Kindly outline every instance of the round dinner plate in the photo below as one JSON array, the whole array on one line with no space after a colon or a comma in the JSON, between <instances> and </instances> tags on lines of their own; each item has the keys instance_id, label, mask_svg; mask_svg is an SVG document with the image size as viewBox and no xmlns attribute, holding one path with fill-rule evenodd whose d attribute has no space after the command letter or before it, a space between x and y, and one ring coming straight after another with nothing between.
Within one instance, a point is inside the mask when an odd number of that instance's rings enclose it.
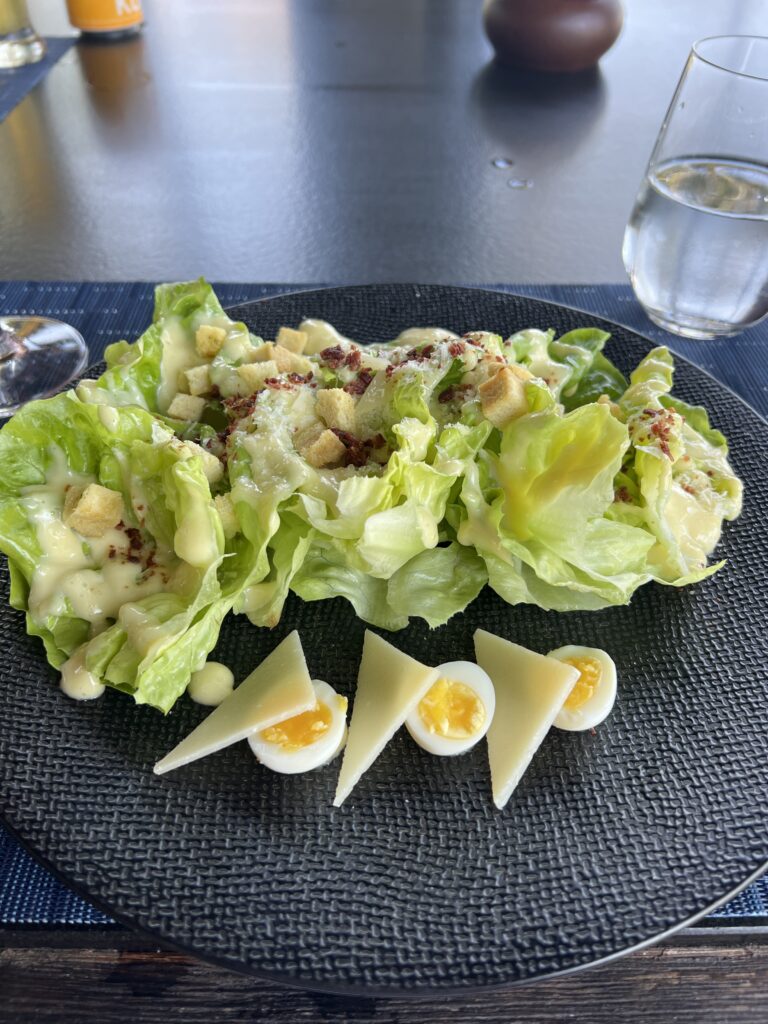
<instances>
[{"instance_id":1,"label":"round dinner plate","mask_svg":"<svg viewBox=\"0 0 768 1024\"><path fill-rule=\"evenodd\" d=\"M467 610L433 631L420 619L387 639L427 664L473 658L472 632L479 626L543 653L570 642L606 648L618 666L619 694L612 716L592 734L551 731L503 812L492 804L485 744L460 758L432 758L400 731L339 810L331 807L339 762L305 776L280 776L258 766L245 742L160 778L151 766L202 719L206 711L184 697L167 717L114 691L91 703L73 703L61 693L38 640L25 636L22 614L0 605L0 761L6 822L33 854L70 885L121 921L203 959L306 988L368 994L440 994L522 982L585 966L644 944L706 912L766 866L768 615L768 424L724 386L678 357L674 393L707 408L730 442L732 462L747 486L744 513L725 530L716 556L728 559L723 571L691 588L644 586L628 606L589 613L557 613L506 604L487 588ZM231 313L265 338L305 317L324 318L360 341L385 341L413 324L511 333L528 325L558 330L595 324L612 332L606 353L627 373L651 347L647 338L587 314L545 302L482 290L436 286L382 285L294 293L238 307ZM299 628L311 674L352 697L365 627L343 599L306 604L291 596L279 625L271 632L230 615L214 654L243 678L291 629Z\"/></svg>"}]
</instances>

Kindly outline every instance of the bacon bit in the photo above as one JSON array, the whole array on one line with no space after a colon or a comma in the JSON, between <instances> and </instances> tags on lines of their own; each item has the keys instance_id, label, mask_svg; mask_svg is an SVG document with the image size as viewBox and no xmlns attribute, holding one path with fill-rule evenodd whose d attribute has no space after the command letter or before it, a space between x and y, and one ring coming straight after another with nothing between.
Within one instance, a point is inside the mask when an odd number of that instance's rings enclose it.
<instances>
[{"instance_id":1,"label":"bacon bit","mask_svg":"<svg viewBox=\"0 0 768 1024\"><path fill-rule=\"evenodd\" d=\"M405 361L415 361L419 362L428 360L433 354L435 350L435 344L429 344L421 348L413 348L409 350L405 357Z\"/></svg>"},{"instance_id":2,"label":"bacon bit","mask_svg":"<svg viewBox=\"0 0 768 1024\"><path fill-rule=\"evenodd\" d=\"M681 485L683 490L687 493L694 496L698 493L693 486L689 484L685 483Z\"/></svg>"},{"instance_id":3,"label":"bacon bit","mask_svg":"<svg viewBox=\"0 0 768 1024\"><path fill-rule=\"evenodd\" d=\"M336 428L330 428L344 445L346 450L344 461L345 466L351 465L357 467L363 466L367 463L370 451L386 446L386 440L383 435L377 434L368 439L363 440L349 432Z\"/></svg>"},{"instance_id":4,"label":"bacon bit","mask_svg":"<svg viewBox=\"0 0 768 1024\"><path fill-rule=\"evenodd\" d=\"M364 393L374 378L374 372L368 368L364 367L359 372L353 381L344 386L343 390L349 394L360 395Z\"/></svg>"},{"instance_id":5,"label":"bacon bit","mask_svg":"<svg viewBox=\"0 0 768 1024\"><path fill-rule=\"evenodd\" d=\"M466 349L466 342L460 341L454 341L449 344L448 349L449 354L453 357L457 357L463 354Z\"/></svg>"},{"instance_id":6,"label":"bacon bit","mask_svg":"<svg viewBox=\"0 0 768 1024\"><path fill-rule=\"evenodd\" d=\"M140 530L138 528L125 526L124 531L129 542L129 546L132 551L139 550L143 547L143 541Z\"/></svg>"},{"instance_id":7,"label":"bacon bit","mask_svg":"<svg viewBox=\"0 0 768 1024\"><path fill-rule=\"evenodd\" d=\"M462 340L471 345L475 347L483 348L482 342L478 338L474 337L472 332L468 332L462 336Z\"/></svg>"},{"instance_id":8,"label":"bacon bit","mask_svg":"<svg viewBox=\"0 0 768 1024\"><path fill-rule=\"evenodd\" d=\"M362 357L359 348L353 348L348 353L343 364L353 370L357 370L360 366Z\"/></svg>"},{"instance_id":9,"label":"bacon bit","mask_svg":"<svg viewBox=\"0 0 768 1024\"><path fill-rule=\"evenodd\" d=\"M395 364L388 364L385 370L385 375L387 379L391 379L396 369L397 368Z\"/></svg>"},{"instance_id":10,"label":"bacon bit","mask_svg":"<svg viewBox=\"0 0 768 1024\"><path fill-rule=\"evenodd\" d=\"M273 390L291 390L294 386L288 381L276 377L266 378L264 382L265 386Z\"/></svg>"},{"instance_id":11,"label":"bacon bit","mask_svg":"<svg viewBox=\"0 0 768 1024\"><path fill-rule=\"evenodd\" d=\"M354 435L346 431L336 428L331 428L332 431L344 445L346 450L345 454L344 465L363 466L367 461L367 453L363 441Z\"/></svg>"},{"instance_id":12,"label":"bacon bit","mask_svg":"<svg viewBox=\"0 0 768 1024\"><path fill-rule=\"evenodd\" d=\"M337 369L342 366L346 358L346 354L344 350L339 344L325 349L320 352L320 358L326 365L333 369Z\"/></svg>"},{"instance_id":13,"label":"bacon bit","mask_svg":"<svg viewBox=\"0 0 768 1024\"><path fill-rule=\"evenodd\" d=\"M669 445L670 424L668 421L662 422L657 420L650 428L650 434L658 441L659 447L664 455L671 459L672 457Z\"/></svg>"},{"instance_id":14,"label":"bacon bit","mask_svg":"<svg viewBox=\"0 0 768 1024\"><path fill-rule=\"evenodd\" d=\"M108 549L108 558L113 559L116 557L117 551L114 545L110 545Z\"/></svg>"},{"instance_id":15,"label":"bacon bit","mask_svg":"<svg viewBox=\"0 0 768 1024\"><path fill-rule=\"evenodd\" d=\"M443 390L438 396L438 402L444 404L456 399L460 399L467 391L471 390L471 385L467 384L457 384L459 385L450 386Z\"/></svg>"},{"instance_id":16,"label":"bacon bit","mask_svg":"<svg viewBox=\"0 0 768 1024\"><path fill-rule=\"evenodd\" d=\"M210 389L208 393L212 399L217 399L221 398L221 394L219 386L215 384L213 384Z\"/></svg>"},{"instance_id":17,"label":"bacon bit","mask_svg":"<svg viewBox=\"0 0 768 1024\"><path fill-rule=\"evenodd\" d=\"M311 370L308 373L304 375L294 372L288 373L288 380L294 384L307 384L312 380L313 374Z\"/></svg>"},{"instance_id":18,"label":"bacon bit","mask_svg":"<svg viewBox=\"0 0 768 1024\"><path fill-rule=\"evenodd\" d=\"M706 475L711 478L714 478L715 474L713 470L709 469L707 470L706 471Z\"/></svg>"},{"instance_id":19,"label":"bacon bit","mask_svg":"<svg viewBox=\"0 0 768 1024\"><path fill-rule=\"evenodd\" d=\"M626 486L620 486L615 492L613 501L620 502L630 503L632 500L631 496Z\"/></svg>"},{"instance_id":20,"label":"bacon bit","mask_svg":"<svg viewBox=\"0 0 768 1024\"><path fill-rule=\"evenodd\" d=\"M235 419L241 419L251 415L254 410L258 397L258 392L249 396L243 397L234 396L224 399L222 404L224 405L228 413L232 415Z\"/></svg>"}]
</instances>

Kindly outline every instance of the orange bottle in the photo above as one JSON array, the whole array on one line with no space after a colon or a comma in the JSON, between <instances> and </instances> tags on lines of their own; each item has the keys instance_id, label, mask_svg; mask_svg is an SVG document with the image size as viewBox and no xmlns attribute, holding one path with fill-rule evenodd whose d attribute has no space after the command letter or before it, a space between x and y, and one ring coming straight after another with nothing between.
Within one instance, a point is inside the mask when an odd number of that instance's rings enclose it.
<instances>
[{"instance_id":1,"label":"orange bottle","mask_svg":"<svg viewBox=\"0 0 768 1024\"><path fill-rule=\"evenodd\" d=\"M142 28L144 18L141 0L66 0L70 23L84 33L115 38L134 34Z\"/></svg>"}]
</instances>

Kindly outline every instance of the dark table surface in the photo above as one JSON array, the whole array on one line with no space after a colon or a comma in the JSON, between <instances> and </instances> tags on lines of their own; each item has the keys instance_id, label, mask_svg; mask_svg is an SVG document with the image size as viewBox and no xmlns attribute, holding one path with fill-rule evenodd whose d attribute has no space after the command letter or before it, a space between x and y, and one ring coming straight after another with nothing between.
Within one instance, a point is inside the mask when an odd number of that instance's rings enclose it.
<instances>
[{"instance_id":1,"label":"dark table surface","mask_svg":"<svg viewBox=\"0 0 768 1024\"><path fill-rule=\"evenodd\" d=\"M198 274L221 280L337 283L386 281L591 283L624 280L620 251L623 228L659 125L692 41L707 34L767 32L765 0L637 0L628 4L624 33L595 74L545 79L500 74L482 34L477 0L146 0L147 29L140 38L116 46L75 46L0 126L0 278L80 280L178 279ZM0 1021L293 1021L533 1021L764 1022L768 1013L768 943L761 929L692 929L656 948L577 976L447 1004L409 1004L305 995L236 976L153 948L126 931L0 929ZM49 35L69 32L63 3L29 0L38 29Z\"/></svg>"},{"instance_id":2,"label":"dark table surface","mask_svg":"<svg viewBox=\"0 0 768 1024\"><path fill-rule=\"evenodd\" d=\"M693 39L712 34L768 31L765 0L629 0L624 33L593 75L537 80L499 75L481 28L478 0L145 0L147 31L129 44L74 48L0 127L0 278L177 279L202 274L218 280L341 283L385 281L586 283L623 280L620 250L623 229L658 128ZM31 0L30 8L43 32L68 31L63 1ZM530 188L511 188L508 181L530 182ZM498 159L514 162L508 169L493 166Z\"/></svg>"}]
</instances>

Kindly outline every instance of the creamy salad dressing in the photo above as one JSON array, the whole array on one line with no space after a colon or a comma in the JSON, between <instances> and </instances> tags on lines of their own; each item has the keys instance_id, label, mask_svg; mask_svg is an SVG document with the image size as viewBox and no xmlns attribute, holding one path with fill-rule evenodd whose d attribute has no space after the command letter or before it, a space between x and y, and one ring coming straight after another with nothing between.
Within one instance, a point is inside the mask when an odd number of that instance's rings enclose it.
<instances>
[{"instance_id":1,"label":"creamy salad dressing","mask_svg":"<svg viewBox=\"0 0 768 1024\"><path fill-rule=\"evenodd\" d=\"M36 619L59 615L70 609L76 616L92 623L96 633L103 628L125 602L136 601L167 588L171 575L169 568L158 566L148 573L132 553L130 539L124 531L116 528L109 529L100 537L84 538L62 521L62 508L68 487L84 488L93 479L73 472L67 466L65 455L58 446L51 445L45 484L26 488L21 498L36 534L42 557L30 585L29 610Z\"/></svg>"},{"instance_id":2,"label":"creamy salad dressing","mask_svg":"<svg viewBox=\"0 0 768 1024\"><path fill-rule=\"evenodd\" d=\"M61 521L61 498L54 492L29 495L23 499L30 521L34 524L42 557L31 584L29 598L30 610L36 618L62 614L66 609L68 602L75 615L101 627L107 619L115 617L121 605L127 601L135 601L164 589L166 584L160 572L143 573L141 565L125 560L130 550L129 540L123 530L110 529L101 537L85 540Z\"/></svg>"},{"instance_id":3,"label":"creamy salad dressing","mask_svg":"<svg viewBox=\"0 0 768 1024\"><path fill-rule=\"evenodd\" d=\"M100 697L105 690L105 686L97 676L87 670L85 663L85 645L76 651L61 667L61 674L60 687L67 696L75 700L90 700Z\"/></svg>"},{"instance_id":4,"label":"creamy salad dressing","mask_svg":"<svg viewBox=\"0 0 768 1024\"><path fill-rule=\"evenodd\" d=\"M159 410L165 413L178 390L178 383L180 375L183 371L199 364L201 360L195 348L194 337L190 338L189 333L177 317L168 317L163 321L162 338L162 350L160 374L160 383L157 390L157 401Z\"/></svg>"},{"instance_id":5,"label":"creamy salad dressing","mask_svg":"<svg viewBox=\"0 0 768 1024\"><path fill-rule=\"evenodd\" d=\"M209 706L218 706L232 693L234 685L234 675L228 667L215 661L207 661L201 670L193 672L187 691L192 700L202 705Z\"/></svg>"},{"instance_id":6,"label":"creamy salad dressing","mask_svg":"<svg viewBox=\"0 0 768 1024\"><path fill-rule=\"evenodd\" d=\"M208 521L206 510L201 509L188 512L183 518L174 535L174 548L178 556L191 565L201 568L207 566L218 559L219 553L216 536Z\"/></svg>"},{"instance_id":7,"label":"creamy salad dressing","mask_svg":"<svg viewBox=\"0 0 768 1024\"><path fill-rule=\"evenodd\" d=\"M339 345L345 347L354 343L342 334L331 324L323 320L309 318L302 321L298 329L308 335L305 354L313 354L321 351L326 348Z\"/></svg>"},{"instance_id":8,"label":"creamy salad dressing","mask_svg":"<svg viewBox=\"0 0 768 1024\"><path fill-rule=\"evenodd\" d=\"M117 409L111 406L105 405L100 405L98 409L99 420L104 428L113 433L117 432L120 422L120 415Z\"/></svg>"}]
</instances>

